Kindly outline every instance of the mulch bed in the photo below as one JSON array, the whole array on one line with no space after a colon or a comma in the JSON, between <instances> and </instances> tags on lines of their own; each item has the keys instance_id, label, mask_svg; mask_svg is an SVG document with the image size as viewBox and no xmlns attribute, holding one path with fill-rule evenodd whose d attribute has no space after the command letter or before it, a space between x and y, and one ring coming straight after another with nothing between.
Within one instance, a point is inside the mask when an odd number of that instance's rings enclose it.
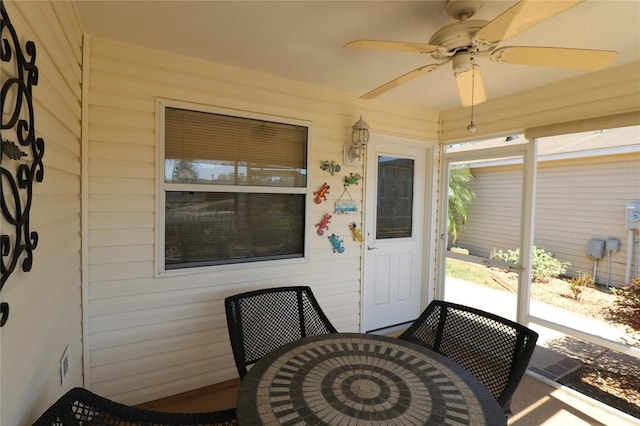
<instances>
[{"instance_id":1,"label":"mulch bed","mask_svg":"<svg viewBox=\"0 0 640 426\"><path fill-rule=\"evenodd\" d=\"M559 383L577 391L596 400L640 419L640 400L638 400L638 394L640 387L640 377L626 374L621 374L615 371L599 368L594 368L587 365L573 373L560 379Z\"/></svg>"}]
</instances>

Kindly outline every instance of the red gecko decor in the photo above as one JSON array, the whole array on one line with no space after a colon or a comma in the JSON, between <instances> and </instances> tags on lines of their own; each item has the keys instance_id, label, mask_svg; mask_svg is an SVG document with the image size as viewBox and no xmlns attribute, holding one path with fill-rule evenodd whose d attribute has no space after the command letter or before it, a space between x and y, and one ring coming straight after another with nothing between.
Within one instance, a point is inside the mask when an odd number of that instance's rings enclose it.
<instances>
[{"instance_id":1,"label":"red gecko decor","mask_svg":"<svg viewBox=\"0 0 640 426\"><path fill-rule=\"evenodd\" d=\"M321 236L324 235L324 230L329 230L329 226L330 220L332 217L332 215L325 213L322 219L319 223L315 225L317 228L317 235Z\"/></svg>"},{"instance_id":2,"label":"red gecko decor","mask_svg":"<svg viewBox=\"0 0 640 426\"><path fill-rule=\"evenodd\" d=\"M326 196L329 192L330 186L325 182L318 191L312 192L315 197L314 202L319 205L322 201L326 201L327 200Z\"/></svg>"}]
</instances>

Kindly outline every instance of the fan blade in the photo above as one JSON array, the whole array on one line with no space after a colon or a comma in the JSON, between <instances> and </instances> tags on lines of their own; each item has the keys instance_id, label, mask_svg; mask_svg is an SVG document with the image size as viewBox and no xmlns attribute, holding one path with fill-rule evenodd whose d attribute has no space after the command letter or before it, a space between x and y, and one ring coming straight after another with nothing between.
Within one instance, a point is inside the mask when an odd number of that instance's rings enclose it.
<instances>
[{"instance_id":1,"label":"fan blade","mask_svg":"<svg viewBox=\"0 0 640 426\"><path fill-rule=\"evenodd\" d=\"M476 37L483 42L492 43L497 43L505 40L539 23L583 2L585 0L572 0L568 1L562 0L555 1L543 0L522 0L491 21L476 33Z\"/></svg>"},{"instance_id":2,"label":"fan blade","mask_svg":"<svg viewBox=\"0 0 640 426\"><path fill-rule=\"evenodd\" d=\"M455 74L455 78L461 105L465 107L479 104L486 101L486 94L484 85L479 66L474 64L470 70L460 73Z\"/></svg>"},{"instance_id":3,"label":"fan blade","mask_svg":"<svg viewBox=\"0 0 640 426\"><path fill-rule=\"evenodd\" d=\"M492 52L491 59L498 63L539 66L554 67L594 71L603 68L612 63L617 56L617 52L611 51L565 48L543 47L502 47Z\"/></svg>"},{"instance_id":4,"label":"fan blade","mask_svg":"<svg viewBox=\"0 0 640 426\"><path fill-rule=\"evenodd\" d=\"M442 49L447 50L444 47L422 43L399 41L371 40L355 40L345 44L344 48L370 49L379 50L400 51L416 53L431 53L437 50Z\"/></svg>"},{"instance_id":5,"label":"fan blade","mask_svg":"<svg viewBox=\"0 0 640 426\"><path fill-rule=\"evenodd\" d=\"M416 69L405 74L380 86L373 90L361 96L360 99L371 99L376 97L382 94L416 78L424 74L426 74L438 68L441 64L429 64Z\"/></svg>"}]
</instances>

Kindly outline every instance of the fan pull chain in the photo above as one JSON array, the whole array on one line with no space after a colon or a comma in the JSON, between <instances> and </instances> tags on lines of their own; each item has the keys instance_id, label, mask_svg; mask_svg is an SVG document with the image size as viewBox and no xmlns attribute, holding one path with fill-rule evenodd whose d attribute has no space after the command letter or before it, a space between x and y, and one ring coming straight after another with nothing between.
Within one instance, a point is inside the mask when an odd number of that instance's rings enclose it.
<instances>
[{"instance_id":1,"label":"fan pull chain","mask_svg":"<svg viewBox=\"0 0 640 426\"><path fill-rule=\"evenodd\" d=\"M472 83L471 106L471 116L470 123L467 127L468 132L473 133L476 131L476 127L473 120L474 114L474 105L475 83L475 68L474 57L475 56L471 55L472 71Z\"/></svg>"}]
</instances>

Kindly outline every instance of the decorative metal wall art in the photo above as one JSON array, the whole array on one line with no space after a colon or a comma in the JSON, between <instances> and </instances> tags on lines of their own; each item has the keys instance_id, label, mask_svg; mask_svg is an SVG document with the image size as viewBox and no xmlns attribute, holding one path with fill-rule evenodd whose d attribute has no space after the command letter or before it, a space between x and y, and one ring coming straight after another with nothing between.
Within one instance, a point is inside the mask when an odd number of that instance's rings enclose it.
<instances>
[{"instance_id":1,"label":"decorative metal wall art","mask_svg":"<svg viewBox=\"0 0 640 426\"><path fill-rule=\"evenodd\" d=\"M38 233L30 229L30 211L32 203L34 182L42 182L44 175L43 157L45 148L43 139L35 136L35 123L33 107L32 88L38 84L38 69L35 64L36 56L36 47L34 41L27 41L23 52L16 32L5 9L4 2L0 0L1 14L1 57L3 73L13 76L1 82L1 102L2 118L0 135L2 151L0 158L1 186L2 233L0 237L1 273L0 292L22 258L21 267L24 272L30 271L33 263L33 254L38 242ZM9 313L9 304L3 301L0 305L0 327L6 323Z\"/></svg>"},{"instance_id":2,"label":"decorative metal wall art","mask_svg":"<svg viewBox=\"0 0 640 426\"><path fill-rule=\"evenodd\" d=\"M357 228L357 224L355 222L351 222L353 223L349 224L349 229L351 230L353 238L353 241L363 242L363 237L361 231Z\"/></svg>"},{"instance_id":3,"label":"decorative metal wall art","mask_svg":"<svg viewBox=\"0 0 640 426\"><path fill-rule=\"evenodd\" d=\"M321 162L321 170L329 172L332 176L341 170L341 166L334 161L333 160L329 161L325 160Z\"/></svg>"},{"instance_id":4,"label":"decorative metal wall art","mask_svg":"<svg viewBox=\"0 0 640 426\"><path fill-rule=\"evenodd\" d=\"M318 189L318 191L313 192L314 197L315 196L314 200L315 204L319 204L323 201L327 201L327 196L325 196L329 193L330 187L326 182Z\"/></svg>"},{"instance_id":5,"label":"decorative metal wall art","mask_svg":"<svg viewBox=\"0 0 640 426\"><path fill-rule=\"evenodd\" d=\"M333 216L326 212L320 222L315 225L317 228L317 235L321 236L324 235L324 231L329 229L329 225L332 217Z\"/></svg>"}]
</instances>

